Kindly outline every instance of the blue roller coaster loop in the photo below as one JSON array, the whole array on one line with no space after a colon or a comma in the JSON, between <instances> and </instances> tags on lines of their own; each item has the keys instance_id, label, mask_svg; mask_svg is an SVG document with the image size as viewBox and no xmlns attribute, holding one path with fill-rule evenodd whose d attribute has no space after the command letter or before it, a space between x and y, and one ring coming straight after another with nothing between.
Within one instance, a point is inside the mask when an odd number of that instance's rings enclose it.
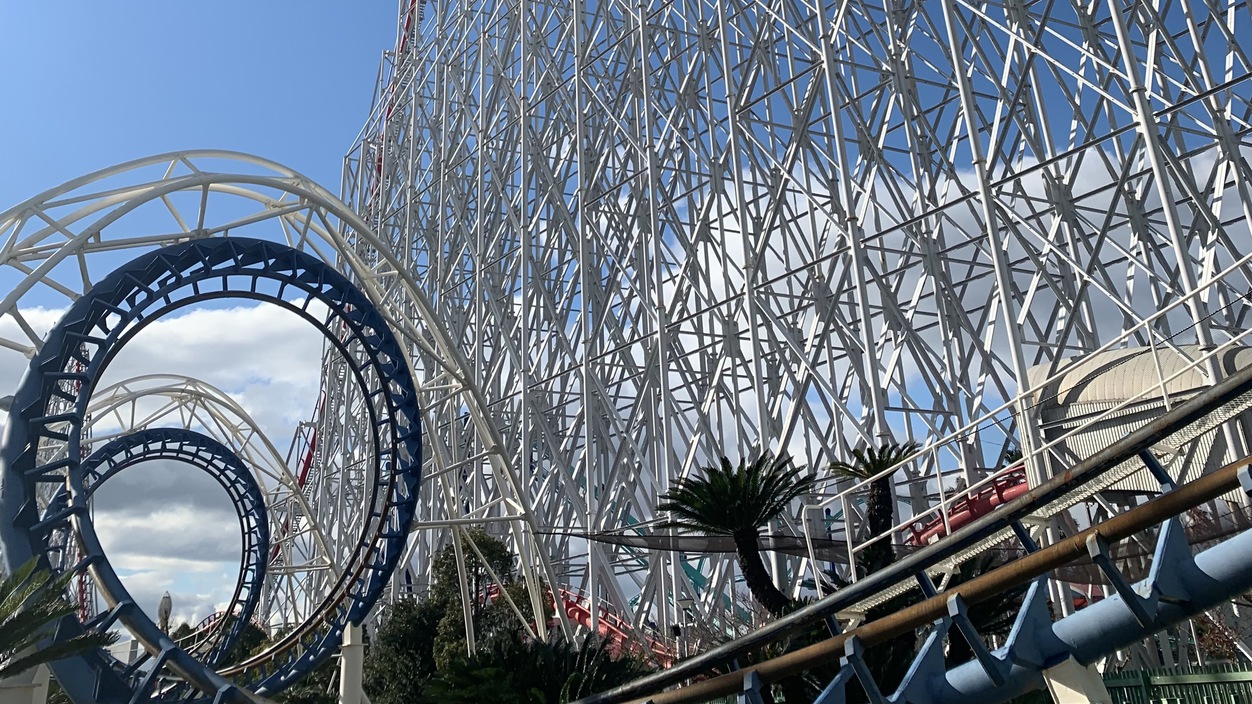
<instances>
[{"instance_id":1,"label":"blue roller coaster loop","mask_svg":"<svg viewBox=\"0 0 1252 704\"><path fill-rule=\"evenodd\" d=\"M266 653L224 674L259 694L268 695L287 687L334 654L349 623L361 624L383 590L401 557L414 514L421 462L420 418L415 389L403 349L372 302L341 274L314 257L281 244L245 238L216 238L191 241L146 253L109 274L69 308L32 361L14 399L0 455L0 543L9 569L36 555L50 569L48 536L40 530L40 486L65 486L75 538L88 556L72 569L90 571L98 589L108 597L125 593L108 564L85 507L88 478L82 459L82 427L91 393L114 355L148 323L178 308L212 299L241 298L271 303L293 312L315 326L342 355L361 392L370 461L364 472L364 527L330 590L308 618ZM57 637L69 636L85 627L107 629L121 622L148 651L157 653L147 670L119 676L99 652L60 662L54 668L71 699L80 704L169 700L230 702L248 700L247 693L175 645L134 603L117 598L111 611L87 625L70 618L59 625Z\"/></svg>"},{"instance_id":2,"label":"blue roller coaster loop","mask_svg":"<svg viewBox=\"0 0 1252 704\"><path fill-rule=\"evenodd\" d=\"M254 615L263 587L270 546L268 514L261 488L243 461L221 442L196 431L179 428L146 428L113 439L95 450L82 464L86 482L84 496L89 497L106 481L124 469L150 460L171 460L183 462L205 472L223 487L237 512L243 543L239 576L229 604L224 611L230 617L222 623L228 630L217 629L205 643L207 651L203 658L210 667L217 667L230 652ZM44 511L40 526L42 531L57 531L62 541L52 543L54 551L60 549L61 562L53 566L65 570L65 561L73 557L68 548L72 532L70 519L79 513L70 509L68 493L62 486Z\"/></svg>"}]
</instances>

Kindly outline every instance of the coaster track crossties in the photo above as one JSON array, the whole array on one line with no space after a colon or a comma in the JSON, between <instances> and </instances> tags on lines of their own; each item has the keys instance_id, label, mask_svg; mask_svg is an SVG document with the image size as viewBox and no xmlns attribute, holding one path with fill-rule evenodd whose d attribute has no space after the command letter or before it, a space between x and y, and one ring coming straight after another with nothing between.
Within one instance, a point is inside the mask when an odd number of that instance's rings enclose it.
<instances>
[{"instance_id":1,"label":"coaster track crossties","mask_svg":"<svg viewBox=\"0 0 1252 704\"><path fill-rule=\"evenodd\" d=\"M70 532L85 554L77 563L63 568L87 571L111 608L85 624L67 616L57 634L122 626L154 656L145 668L122 666L94 653L55 664L58 679L76 702L129 702L136 698L246 701L245 687L262 695L279 691L334 654L345 627L363 622L401 559L415 505L421 465L421 436L417 397L402 348L373 304L340 273L312 256L273 242L236 237L196 240L145 253L106 276L70 307L35 356L13 403L1 458L0 533L9 570L34 555L51 568L49 536L57 531ZM171 642L129 597L100 546L87 507L89 470L81 459L82 426L93 388L112 358L145 324L179 308L208 299L242 297L282 306L317 327L344 358L365 399L372 437L364 527L330 590L312 614L266 652L224 673L236 686ZM40 485L64 485L66 508L42 519ZM314 303L325 307L325 313L309 311Z\"/></svg>"}]
</instances>

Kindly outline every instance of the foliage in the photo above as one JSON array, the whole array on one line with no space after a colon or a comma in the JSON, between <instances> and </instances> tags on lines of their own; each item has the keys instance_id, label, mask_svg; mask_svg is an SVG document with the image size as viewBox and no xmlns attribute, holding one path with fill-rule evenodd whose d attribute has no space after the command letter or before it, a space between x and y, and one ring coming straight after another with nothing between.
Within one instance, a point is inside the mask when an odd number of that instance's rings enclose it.
<instances>
[{"instance_id":1,"label":"foliage","mask_svg":"<svg viewBox=\"0 0 1252 704\"><path fill-rule=\"evenodd\" d=\"M365 687L374 704L414 704L431 700L423 692L436 672L457 664L468 656L462 599L454 546L449 545L435 555L432 562L433 584L429 595L425 600L403 599L392 605L374 637L366 660ZM524 616L543 627L547 620L546 613L536 620L524 585L515 579L514 557L504 542L479 529L464 533L461 544L468 593L472 596L469 606L478 651L491 650L501 643L514 643L521 640L524 629L516 614L500 593L507 593ZM486 559L479 559L473 547ZM501 580L497 585L492 572Z\"/></svg>"},{"instance_id":2,"label":"foliage","mask_svg":"<svg viewBox=\"0 0 1252 704\"><path fill-rule=\"evenodd\" d=\"M505 583L512 582L514 575L514 558L507 544L489 534L480 527L463 532L460 543L465 569L468 592L472 595L482 594L486 588L496 582L491 576L491 570ZM449 545L437 553L432 561L431 569L433 580L431 597L437 600L459 601L461 597L455 546ZM476 553L481 553L486 560L485 564ZM475 610L479 606L475 600Z\"/></svg>"},{"instance_id":3,"label":"foliage","mask_svg":"<svg viewBox=\"0 0 1252 704\"><path fill-rule=\"evenodd\" d=\"M462 534L460 546L465 569L467 593L471 596L469 607L478 646L500 636L510 636L522 629L517 617L504 599L495 594L493 599L486 598L491 586L506 591L526 616L533 621L534 616L523 586L515 582L514 557L506 544L478 527ZM442 666L467 654L469 649L466 639L461 587L454 546L449 545L437 553L432 562L433 583L429 599L442 606L442 616L437 625L433 655L436 666ZM492 576L493 572L500 580L499 585Z\"/></svg>"},{"instance_id":4,"label":"foliage","mask_svg":"<svg viewBox=\"0 0 1252 704\"><path fill-rule=\"evenodd\" d=\"M113 634L89 632L61 641L41 646L41 642L49 638L58 622L73 615L77 608L64 597L65 588L74 575L70 571L55 577L39 567L33 558L0 582L0 680L15 676L39 665L112 644L117 639Z\"/></svg>"},{"instance_id":5,"label":"foliage","mask_svg":"<svg viewBox=\"0 0 1252 704\"><path fill-rule=\"evenodd\" d=\"M423 689L436 671L434 655L436 631L445 611L445 603L435 600L402 599L390 606L381 625L375 633L365 664L364 684L373 704L409 704L423 701Z\"/></svg>"},{"instance_id":6,"label":"foliage","mask_svg":"<svg viewBox=\"0 0 1252 704\"><path fill-rule=\"evenodd\" d=\"M471 657L455 661L441 671L426 689L430 700L450 704L481 704L488 701L497 704L555 704L567 702L622 684L646 674L650 669L642 662L628 657L614 658L606 645L589 640L581 647L565 642L548 643L517 638L497 640Z\"/></svg>"},{"instance_id":7,"label":"foliage","mask_svg":"<svg viewBox=\"0 0 1252 704\"><path fill-rule=\"evenodd\" d=\"M867 649L864 654L864 661L874 680L887 693L894 691L906 672L915 653L915 636L909 633ZM781 679L772 686L771 698L775 703L811 703L838 673L838 666L834 661L823 665L816 666L800 674ZM825 625L816 625L764 648L754 659L747 659L746 664L767 660L829 639L832 635ZM865 621L873 621L910 606L920 601L920 593L910 590L868 610ZM870 701L856 680L847 685L846 701L858 704ZM799 603L792 608L798 608L805 604Z\"/></svg>"},{"instance_id":8,"label":"foliage","mask_svg":"<svg viewBox=\"0 0 1252 704\"><path fill-rule=\"evenodd\" d=\"M765 526L784 511L792 500L811 490L816 480L814 475L801 476L796 473L788 456L776 457L766 452L753 462L742 461L736 468L727 457L721 457L719 465L703 468L703 476L680 478L675 486L663 497L656 510L669 512L673 518L661 524L662 527L675 527L713 535L731 536L744 531L755 531Z\"/></svg>"},{"instance_id":9,"label":"foliage","mask_svg":"<svg viewBox=\"0 0 1252 704\"><path fill-rule=\"evenodd\" d=\"M233 646L231 650L223 660L223 667L240 663L269 646L270 642L266 633L254 623L248 622L245 626L238 639ZM233 623L226 623L221 625L223 630L233 628ZM229 620L234 621L236 617L230 616Z\"/></svg>"},{"instance_id":10,"label":"foliage","mask_svg":"<svg viewBox=\"0 0 1252 704\"><path fill-rule=\"evenodd\" d=\"M885 442L878 448L857 448L852 451L853 458L851 462L842 461L833 463L830 469L837 474L861 480L866 480L876 477L870 484L866 515L866 525L869 537L888 536L867 546L859 552L858 567L866 574L872 573L892 563L896 557L890 533L895 524L894 515L895 494L891 475L878 476L918 451L921 447L915 442L898 443Z\"/></svg>"},{"instance_id":11,"label":"foliage","mask_svg":"<svg viewBox=\"0 0 1252 704\"><path fill-rule=\"evenodd\" d=\"M894 525L894 487L890 475L878 476L917 452L920 446L913 442L900 443L886 442L877 448L853 449L851 462L834 462L830 469L837 474L862 480L873 479L870 486L866 514L867 535L871 537L888 536L865 547L857 553L854 569L859 576L864 577L891 564L896 556L890 533ZM913 634L905 634L867 650L864 655L865 663L875 681L885 691L892 692L905 675L914 653L915 638ZM783 679L775 688L783 702L811 701L837 672L834 667L814 668L803 675ZM911 590L869 610L865 619L872 621L916 603L918 595ZM818 627L797 635L778 646L784 652L794 650L827 638L831 635ZM851 702L869 701L859 684L853 683L847 688L847 699ZM834 577L832 586L839 589L847 583Z\"/></svg>"},{"instance_id":12,"label":"foliage","mask_svg":"<svg viewBox=\"0 0 1252 704\"><path fill-rule=\"evenodd\" d=\"M338 700L337 692L338 682L338 659L329 658L295 684L272 697L272 701L282 704L335 704ZM286 628L279 628L267 636L264 631L255 625L250 623L233 649L232 662L239 663L263 652L282 640L290 631Z\"/></svg>"},{"instance_id":13,"label":"foliage","mask_svg":"<svg viewBox=\"0 0 1252 704\"><path fill-rule=\"evenodd\" d=\"M275 696L273 700L281 704L335 704L339 701L337 688L338 684L338 661L332 658L318 666L314 671L293 686Z\"/></svg>"},{"instance_id":14,"label":"foliage","mask_svg":"<svg viewBox=\"0 0 1252 704\"><path fill-rule=\"evenodd\" d=\"M1000 593L988 600L976 604L968 613L970 621L978 633L985 638L1005 636L1009 634L1019 612L1021 603L1030 584L1024 584ZM1015 559L1016 553L1006 554L1000 551L990 551L962 563L949 582L948 590L1000 567ZM974 656L973 650L961 635L953 627L948 636L947 664L954 665L971 660Z\"/></svg>"},{"instance_id":15,"label":"foliage","mask_svg":"<svg viewBox=\"0 0 1252 704\"><path fill-rule=\"evenodd\" d=\"M178 626L170 633L171 639L181 646L189 645L190 642L184 644L182 641L190 636L194 635L195 631L191 625L185 622L180 622Z\"/></svg>"},{"instance_id":16,"label":"foliage","mask_svg":"<svg viewBox=\"0 0 1252 704\"><path fill-rule=\"evenodd\" d=\"M1217 661L1238 662L1240 655L1238 647L1239 643L1237 634L1216 615L1216 611L1210 611L1192 618L1198 640L1197 647L1204 654L1205 658L1211 661Z\"/></svg>"},{"instance_id":17,"label":"foliage","mask_svg":"<svg viewBox=\"0 0 1252 704\"><path fill-rule=\"evenodd\" d=\"M1012 447L1005 450L1001 466L1007 468L1021 463L1023 459L1023 454L1020 448L1016 447Z\"/></svg>"},{"instance_id":18,"label":"foliage","mask_svg":"<svg viewBox=\"0 0 1252 704\"><path fill-rule=\"evenodd\" d=\"M745 583L755 599L774 616L781 615L793 602L778 590L764 566L757 541L759 529L767 525L784 511L793 500L811 490L816 481L815 475L798 475L787 456L776 457L767 451L750 464L742 459L737 467L727 457L721 457L719 465L703 468L703 475L680 478L674 487L662 497L656 511L670 513L671 519L660 526L690 530L710 535L731 536L734 540L738 559Z\"/></svg>"},{"instance_id":19,"label":"foliage","mask_svg":"<svg viewBox=\"0 0 1252 704\"><path fill-rule=\"evenodd\" d=\"M488 604L486 599L477 600L472 609L476 646L480 648L499 639L509 640L519 638L525 631L516 613L502 596L497 595ZM459 599L444 603L443 615L437 626L434 650L434 660L436 667L443 667L455 660L465 657L469 650L466 638L463 610ZM511 582L502 588L534 626L533 612L525 585L519 582Z\"/></svg>"}]
</instances>

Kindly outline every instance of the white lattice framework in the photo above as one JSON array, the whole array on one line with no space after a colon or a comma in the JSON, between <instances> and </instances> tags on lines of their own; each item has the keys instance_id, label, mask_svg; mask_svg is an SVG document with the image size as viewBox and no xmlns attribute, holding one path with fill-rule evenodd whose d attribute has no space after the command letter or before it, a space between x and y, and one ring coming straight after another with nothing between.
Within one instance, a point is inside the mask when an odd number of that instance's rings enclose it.
<instances>
[{"instance_id":1,"label":"white lattice framework","mask_svg":"<svg viewBox=\"0 0 1252 704\"><path fill-rule=\"evenodd\" d=\"M417 369L423 409L466 409L475 418L484 419L482 395L473 385L460 351L443 331L411 276L376 237L346 205L309 179L279 164L251 155L222 151L189 151L152 156L105 168L44 191L0 213L0 355L10 362L31 357L44 344L41 327L115 267L152 248L199 238L243 235L274 239L343 267L380 309L422 366ZM282 456L277 450L286 440L266 437L235 399L194 379L139 377L99 391L93 401L93 438L104 438L146 427L187 427L203 431L222 441L250 465L265 493L275 543L266 588L268 619L274 627L301 622L326 596L365 521L362 487L367 417L361 396L339 388L320 402L316 451ZM432 436L424 441L428 462L423 496L436 497L450 452ZM556 582L555 574L541 572L549 564L529 553L525 573L536 610L543 595L541 584ZM514 501L519 546L538 532L524 502ZM481 421L475 424L484 446L498 448L493 428ZM499 449L483 454L493 466L507 467ZM339 354L328 352L326 366L333 371ZM356 248L370 248L369 258L356 258ZM39 499L42 511L51 494Z\"/></svg>"},{"instance_id":2,"label":"white lattice framework","mask_svg":"<svg viewBox=\"0 0 1252 704\"><path fill-rule=\"evenodd\" d=\"M727 561L681 564L676 553L646 552L584 539L587 534L641 530L670 481L718 455L740 456L767 445L819 470L860 442L916 439L928 448L893 476L918 514L942 499L956 477L974 485L1020 445L1036 478L1055 470L1024 380L1028 369L1103 350L1139 346L1188 357L1209 380L1222 374L1212 350L1240 343L1248 326L1252 249L1252 14L1245 0L814 2L802 0L421 0L402 4L397 49L385 55L370 121L346 161L344 197L402 263L463 355L488 418L457 404L431 409L431 431L453 455L441 461L442 492L425 494L424 527L488 523L517 537L523 556L546 556L558 580L663 627L677 617L677 603L693 597L706 617L734 574ZM811 504L856 514L855 490L832 483ZM441 530L418 533L414 567L448 539ZM812 566L792 560L793 589ZM800 515L774 530L802 534ZM860 539L836 519L831 535Z\"/></svg>"}]
</instances>

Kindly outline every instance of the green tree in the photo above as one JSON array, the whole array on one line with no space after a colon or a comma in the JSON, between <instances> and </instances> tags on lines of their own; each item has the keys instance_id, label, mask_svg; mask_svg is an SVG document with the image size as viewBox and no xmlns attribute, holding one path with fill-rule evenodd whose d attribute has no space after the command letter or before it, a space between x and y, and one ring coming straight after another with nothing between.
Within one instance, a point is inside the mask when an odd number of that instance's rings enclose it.
<instances>
[{"instance_id":1,"label":"green tree","mask_svg":"<svg viewBox=\"0 0 1252 704\"><path fill-rule=\"evenodd\" d=\"M233 645L230 651L223 660L223 667L241 663L269 646L271 642L267 634L257 625L250 621L245 626L238 639ZM219 627L225 631L234 627L232 623L226 623ZM232 622L238 617L235 616L225 616Z\"/></svg>"},{"instance_id":2,"label":"green tree","mask_svg":"<svg viewBox=\"0 0 1252 704\"><path fill-rule=\"evenodd\" d=\"M365 663L364 682L365 688L374 704L412 704L424 701L423 690L436 671L434 652L438 626L444 615L446 603L435 600L401 599L389 607L371 642Z\"/></svg>"},{"instance_id":3,"label":"green tree","mask_svg":"<svg viewBox=\"0 0 1252 704\"><path fill-rule=\"evenodd\" d=\"M563 642L551 643L515 638L497 640L471 657L458 660L440 671L427 687L426 694L431 700L447 704L562 704L627 682L646 674L650 669L643 662L630 657L614 657L609 646L589 639L582 647Z\"/></svg>"},{"instance_id":4,"label":"green tree","mask_svg":"<svg viewBox=\"0 0 1252 704\"><path fill-rule=\"evenodd\" d=\"M190 645L191 641L187 640L190 636L194 635L195 632L192 626L185 622L180 622L173 630L170 635L172 639L182 647L186 647Z\"/></svg>"},{"instance_id":5,"label":"green tree","mask_svg":"<svg viewBox=\"0 0 1252 704\"><path fill-rule=\"evenodd\" d=\"M777 588L764 565L758 544L759 530L781 514L794 499L811 490L816 481L815 475L801 475L793 468L789 456L776 457L767 452L751 463L741 460L736 468L727 457L722 457L719 465L704 468L702 476L681 478L671 490L661 497L657 512L668 512L672 518L661 527L675 527L711 535L729 536L733 539L739 564L745 583L755 599L774 616L782 615L793 602Z\"/></svg>"},{"instance_id":6,"label":"green tree","mask_svg":"<svg viewBox=\"0 0 1252 704\"><path fill-rule=\"evenodd\" d=\"M488 587L496 582L491 575L492 570L506 584L514 580L514 556L505 542L490 535L483 528L474 528L463 533L461 537L461 549L465 565L466 581L470 595L483 594ZM433 582L431 593L432 598L453 601L461 598L459 573L457 569L455 549L450 544L438 552L432 560L431 571ZM480 560L477 553L481 553L487 562ZM476 599L475 610L479 606Z\"/></svg>"},{"instance_id":7,"label":"green tree","mask_svg":"<svg viewBox=\"0 0 1252 704\"><path fill-rule=\"evenodd\" d=\"M337 692L338 680L338 661L332 658L318 667L311 673L291 687L275 696L274 701L283 704L335 704L339 701Z\"/></svg>"},{"instance_id":8,"label":"green tree","mask_svg":"<svg viewBox=\"0 0 1252 704\"><path fill-rule=\"evenodd\" d=\"M509 640L521 637L525 631L516 613L498 593L488 604L485 598L478 599L471 610L473 615L476 646L479 649L499 639ZM443 667L466 656L468 652L463 612L459 598L454 601L436 602L443 604L443 614L437 625L434 649L434 662L437 667ZM546 621L536 624L525 585L518 582L512 582L502 587L531 624L543 629Z\"/></svg>"},{"instance_id":9,"label":"green tree","mask_svg":"<svg viewBox=\"0 0 1252 704\"><path fill-rule=\"evenodd\" d=\"M273 696L272 700L280 704L335 704L339 700L337 694L339 666L337 658L328 658L311 672L291 686ZM232 650L231 657L232 661L237 664L262 653L281 641L290 633L290 629L285 627L275 629L269 636L258 626L250 622Z\"/></svg>"},{"instance_id":10,"label":"green tree","mask_svg":"<svg viewBox=\"0 0 1252 704\"><path fill-rule=\"evenodd\" d=\"M470 596L469 609L474 629L476 646L480 647L497 637L509 637L521 632L522 628L517 616L502 597L500 592L506 592L526 618L533 622L534 616L525 587L516 581L514 565L515 559L507 544L478 527L464 533L460 539L467 592ZM450 545L437 552L432 561L433 582L429 598L442 606L443 615L438 624L434 650L435 664L441 667L468 654L460 578L454 546Z\"/></svg>"},{"instance_id":11,"label":"green tree","mask_svg":"<svg viewBox=\"0 0 1252 704\"><path fill-rule=\"evenodd\" d=\"M432 560L433 585L426 600L404 599L392 605L372 641L366 661L365 684L371 700L378 704L409 704L431 700L422 698L426 685L436 672L465 659L468 654L460 578L453 545L449 545L438 552ZM477 650L491 649L496 642L513 642L521 639L524 629L516 614L501 595L507 593L525 617L540 628L546 627L546 613L536 620L524 585L516 580L513 555L505 543L476 528L463 534L461 545Z\"/></svg>"},{"instance_id":12,"label":"green tree","mask_svg":"<svg viewBox=\"0 0 1252 704\"><path fill-rule=\"evenodd\" d=\"M858 551L853 569L862 578L893 563L896 557L893 539L895 493L891 475L878 476L917 452L920 447L916 442L899 443L885 442L880 446L854 449L851 462L842 461L833 463L830 468L835 474L860 480L871 480L866 506L865 528L869 538L883 537ZM914 654L915 635L904 634L865 652L865 663L876 683L886 692L893 691L905 674ZM818 668L806 675L787 678L778 684L786 702L810 701L837 671L832 668ZM871 609L867 612L867 621L876 620L917 602L920 596L915 592L909 591ZM815 630L798 635L783 647L792 650L826 638L830 634ZM852 684L847 691L849 702L862 702L868 699L858 684ZM839 589L848 583L832 575L832 588Z\"/></svg>"},{"instance_id":13,"label":"green tree","mask_svg":"<svg viewBox=\"0 0 1252 704\"><path fill-rule=\"evenodd\" d=\"M876 477L870 484L866 510L866 526L869 537L887 536L863 548L859 556L858 567L865 574L872 573L892 563L896 557L890 533L895 524L894 515L895 494L891 475L877 476L919 451L920 445L912 441L904 443L885 442L878 448L872 447L853 449L851 462L841 461L831 464L831 470L837 474L860 480L867 480Z\"/></svg>"},{"instance_id":14,"label":"green tree","mask_svg":"<svg viewBox=\"0 0 1252 704\"><path fill-rule=\"evenodd\" d=\"M66 587L74 575L71 571L55 577L48 572L38 568L36 560L32 558L0 582L0 680L15 676L37 666L112 644L117 639L113 634L89 632L40 648L40 643L51 636L56 623L74 614L77 608L64 597Z\"/></svg>"}]
</instances>

